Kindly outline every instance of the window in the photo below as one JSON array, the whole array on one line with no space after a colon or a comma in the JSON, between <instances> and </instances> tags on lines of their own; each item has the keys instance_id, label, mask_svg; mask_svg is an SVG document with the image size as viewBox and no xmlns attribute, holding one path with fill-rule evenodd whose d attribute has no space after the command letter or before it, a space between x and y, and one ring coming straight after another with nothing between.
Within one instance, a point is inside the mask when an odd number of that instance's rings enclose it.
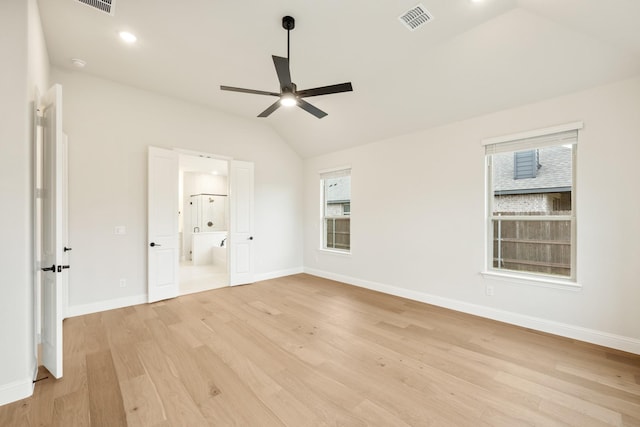
<instances>
[{"instance_id":1,"label":"window","mask_svg":"<svg viewBox=\"0 0 640 427\"><path fill-rule=\"evenodd\" d=\"M350 168L333 171L320 174L321 181L322 207L322 249L336 250L350 252L350 226L351 204L351 179Z\"/></svg>"},{"instance_id":2,"label":"window","mask_svg":"<svg viewBox=\"0 0 640 427\"><path fill-rule=\"evenodd\" d=\"M578 130L583 124L575 123L569 125L508 137L484 141L487 161L487 227L487 269L491 272L506 272L527 277L538 277L557 278L575 281L576 227L575 196L575 166Z\"/></svg>"}]
</instances>

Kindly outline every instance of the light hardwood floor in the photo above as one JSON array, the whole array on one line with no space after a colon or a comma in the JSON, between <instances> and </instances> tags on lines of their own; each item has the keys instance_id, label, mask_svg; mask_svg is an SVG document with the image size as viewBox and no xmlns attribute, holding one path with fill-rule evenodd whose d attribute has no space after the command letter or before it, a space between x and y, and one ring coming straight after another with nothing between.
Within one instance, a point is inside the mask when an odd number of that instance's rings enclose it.
<instances>
[{"instance_id":1,"label":"light hardwood floor","mask_svg":"<svg viewBox=\"0 0 640 427\"><path fill-rule=\"evenodd\" d=\"M295 426L515 426L526 425L549 426L640 426L640 356L556 337L303 274L243 286L214 290L149 305L143 305L68 319L64 321L65 358L63 379L38 381L33 397L0 407L0 426Z\"/></svg>"}]
</instances>

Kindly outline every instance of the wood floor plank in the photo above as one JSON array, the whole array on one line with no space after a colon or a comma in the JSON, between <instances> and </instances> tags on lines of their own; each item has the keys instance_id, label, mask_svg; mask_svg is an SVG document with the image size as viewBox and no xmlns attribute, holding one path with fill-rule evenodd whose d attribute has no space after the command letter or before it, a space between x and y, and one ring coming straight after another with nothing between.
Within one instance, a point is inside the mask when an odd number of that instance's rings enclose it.
<instances>
[{"instance_id":1,"label":"wood floor plank","mask_svg":"<svg viewBox=\"0 0 640 427\"><path fill-rule=\"evenodd\" d=\"M207 426L399 426L453 425L458 426L613 426L640 427L640 356L529 330L316 277L300 274L243 286L193 294L183 297L64 320L64 378L57 380L51 377L37 383L32 397L0 407L0 425L15 426ZM39 377L49 375L42 368Z\"/></svg>"},{"instance_id":2,"label":"wood floor plank","mask_svg":"<svg viewBox=\"0 0 640 427\"><path fill-rule=\"evenodd\" d=\"M146 322L149 328L156 339L160 349L174 368L175 374L180 380L194 402L198 405L211 398L217 396L220 392L213 378L203 375L192 355L191 348L187 343L182 341L181 337L173 332L161 320L147 320Z\"/></svg>"},{"instance_id":3,"label":"wood floor plank","mask_svg":"<svg viewBox=\"0 0 640 427\"><path fill-rule=\"evenodd\" d=\"M179 378L177 373L175 364L167 357L156 342L150 341L146 341L136 345L139 356L145 369L160 397L163 409L170 424L176 426L185 426L208 425L198 407L189 394L185 386Z\"/></svg>"},{"instance_id":4,"label":"wood floor plank","mask_svg":"<svg viewBox=\"0 0 640 427\"><path fill-rule=\"evenodd\" d=\"M610 373L606 372L602 372L596 367L589 368L561 363L556 366L557 370L601 384L627 392L636 396L640 397L640 385L636 384L630 376L626 374L614 371Z\"/></svg>"},{"instance_id":5,"label":"wood floor plank","mask_svg":"<svg viewBox=\"0 0 640 427\"><path fill-rule=\"evenodd\" d=\"M573 397L585 402L600 405L613 411L640 419L640 399L634 396L622 395L615 389L597 387L593 384L584 384L571 377L558 377L546 372L540 372L515 363L498 361L489 356L459 348L452 351L468 360L495 367L500 373L507 373L517 378L535 383L561 393L568 397ZM535 393L536 388L527 388L526 392Z\"/></svg>"},{"instance_id":6,"label":"wood floor plank","mask_svg":"<svg viewBox=\"0 0 640 427\"><path fill-rule=\"evenodd\" d=\"M123 398L123 403L126 413L127 425L130 427L136 426L155 425L166 421L167 417L159 395L151 379L146 375L140 375L140 376L123 380L120 384Z\"/></svg>"},{"instance_id":7,"label":"wood floor plank","mask_svg":"<svg viewBox=\"0 0 640 427\"><path fill-rule=\"evenodd\" d=\"M88 392L82 388L74 392L69 393L55 399L53 417L51 427L66 427L70 426L79 427L88 427L92 425L91 421L89 399ZM100 425L96 423L95 425Z\"/></svg>"},{"instance_id":8,"label":"wood floor plank","mask_svg":"<svg viewBox=\"0 0 640 427\"><path fill-rule=\"evenodd\" d=\"M500 373L496 376L496 380L517 388L536 394L542 398L544 402L560 405L567 409L578 414L586 416L610 425L620 426L622 423L621 414L609 409L593 403L557 391L553 389L519 377L506 373Z\"/></svg>"},{"instance_id":9,"label":"wood floor plank","mask_svg":"<svg viewBox=\"0 0 640 427\"><path fill-rule=\"evenodd\" d=\"M121 381L138 377L145 374L146 372L139 357L134 343L126 345L112 345L113 353L113 360L118 376Z\"/></svg>"},{"instance_id":10,"label":"wood floor plank","mask_svg":"<svg viewBox=\"0 0 640 427\"><path fill-rule=\"evenodd\" d=\"M112 427L127 426L126 419L119 382L117 377L110 350L92 353L87 355L88 391L88 395L91 425L95 427Z\"/></svg>"},{"instance_id":11,"label":"wood floor plank","mask_svg":"<svg viewBox=\"0 0 640 427\"><path fill-rule=\"evenodd\" d=\"M195 358L201 370L209 375L215 376L218 385L221 391L220 397L236 422L232 425L246 426L259 425L267 427L275 427L285 425L273 412L256 394L248 383L234 370L209 346L203 346L195 350Z\"/></svg>"}]
</instances>

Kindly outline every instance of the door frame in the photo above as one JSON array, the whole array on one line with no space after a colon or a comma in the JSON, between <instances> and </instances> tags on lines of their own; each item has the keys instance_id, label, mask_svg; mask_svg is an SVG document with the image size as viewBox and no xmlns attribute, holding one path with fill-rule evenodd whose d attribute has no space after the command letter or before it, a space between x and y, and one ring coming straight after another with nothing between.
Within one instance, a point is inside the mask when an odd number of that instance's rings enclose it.
<instances>
[{"instance_id":1,"label":"door frame","mask_svg":"<svg viewBox=\"0 0 640 427\"><path fill-rule=\"evenodd\" d=\"M202 157L217 160L227 161L228 171L231 170L231 166L234 160L232 157L220 155L174 147L173 148L166 149L174 151L180 155L185 155L197 157ZM229 279L226 287L230 286L231 282L230 253L232 249L233 242L229 235L229 244L227 258L227 270L229 273ZM227 215L229 212L232 195L230 189L230 172L228 174L227 189L229 190L227 208ZM230 234L232 218L228 215L229 222L228 227L228 233ZM147 290L149 285L149 278L147 278ZM178 263L180 255L178 252ZM147 183L147 188L148 190L149 183Z\"/></svg>"},{"instance_id":2,"label":"door frame","mask_svg":"<svg viewBox=\"0 0 640 427\"><path fill-rule=\"evenodd\" d=\"M42 126L40 126L40 100L41 96L38 88L36 85L34 93L32 124L32 151L33 155L32 160L32 219L33 237L32 241L33 255L33 313L34 355L37 365L39 362L39 354L38 347L41 341L42 321L41 310L42 310L41 287L41 266L42 214L40 206L43 170L42 169L43 154L42 150L43 132Z\"/></svg>"},{"instance_id":3,"label":"door frame","mask_svg":"<svg viewBox=\"0 0 640 427\"><path fill-rule=\"evenodd\" d=\"M214 154L201 151L197 151L174 147L173 150L185 155L197 157L202 157L215 160L223 160L227 162L227 190L228 194L227 211L227 217L229 221L227 225L227 266L228 282L226 287L249 283L253 282L255 266L255 251L253 248L254 242L251 243L252 247L251 251L252 263L251 282L242 281L238 282L233 280L231 268L232 268L232 261L234 246L234 241L231 237L231 231L233 227L232 223L233 219L230 211L234 196L233 195L231 177L231 171L234 161L240 161L232 157L219 154ZM252 189L251 212L253 218L255 198L255 194ZM252 224L251 234L254 234L255 225ZM252 187L255 187L255 176L252 175L253 182ZM246 162L251 163L255 166L255 162ZM253 235L250 240L254 240Z\"/></svg>"},{"instance_id":4,"label":"door frame","mask_svg":"<svg viewBox=\"0 0 640 427\"><path fill-rule=\"evenodd\" d=\"M233 158L228 156L219 155L174 147L173 150L177 152L182 156L183 155L198 158L202 158L226 162L227 166L227 182L226 186L227 196L227 202L225 208L225 214L230 223L229 208L231 197L229 183L229 170ZM226 266L227 274L227 280L224 286L220 287L230 287L230 277L229 273L230 269L230 259L229 254L230 250L230 246L228 243L227 248ZM227 224L227 242L230 242L229 238L229 224ZM184 226L184 217L186 214L186 209L184 209L183 216L183 224ZM186 230L183 226L183 232L184 234ZM205 171L201 172L205 174ZM183 187L184 187L183 181L182 183ZM184 241L184 235L182 240Z\"/></svg>"}]
</instances>

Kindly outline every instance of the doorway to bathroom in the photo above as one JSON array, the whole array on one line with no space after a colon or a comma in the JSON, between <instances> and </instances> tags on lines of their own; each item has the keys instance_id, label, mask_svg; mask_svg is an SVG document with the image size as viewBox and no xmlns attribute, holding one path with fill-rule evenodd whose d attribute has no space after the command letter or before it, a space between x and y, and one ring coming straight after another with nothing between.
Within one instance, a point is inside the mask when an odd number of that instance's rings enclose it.
<instances>
[{"instance_id":1,"label":"doorway to bathroom","mask_svg":"<svg viewBox=\"0 0 640 427\"><path fill-rule=\"evenodd\" d=\"M179 290L182 295L229 286L227 242L229 226L229 204L228 161L208 157L179 154L179 237L180 243Z\"/></svg>"},{"instance_id":2,"label":"doorway to bathroom","mask_svg":"<svg viewBox=\"0 0 640 427\"><path fill-rule=\"evenodd\" d=\"M147 218L148 222L147 239L147 281L148 303L176 297L183 294L213 289L224 286L234 286L252 283L254 279L255 252L254 229L254 163L250 162L191 152L148 146L148 165ZM229 227L227 241L218 243L227 248L227 279L216 282L216 278L200 268L195 268L185 274L193 280L180 280L180 265L181 257L185 268L190 264L184 262L192 260L186 257L189 246L184 241L187 233L193 236L203 230L185 229L184 219L187 215L184 206L184 198L188 194L190 203L191 189L185 193L183 182L185 175L180 173L180 157L183 153L202 160L191 159L199 165L189 165L184 163L183 172L195 172L215 174L208 159L218 159L227 165L227 179L228 197L226 223ZM213 245L211 257L213 263ZM224 172L217 171L220 176Z\"/></svg>"}]
</instances>

